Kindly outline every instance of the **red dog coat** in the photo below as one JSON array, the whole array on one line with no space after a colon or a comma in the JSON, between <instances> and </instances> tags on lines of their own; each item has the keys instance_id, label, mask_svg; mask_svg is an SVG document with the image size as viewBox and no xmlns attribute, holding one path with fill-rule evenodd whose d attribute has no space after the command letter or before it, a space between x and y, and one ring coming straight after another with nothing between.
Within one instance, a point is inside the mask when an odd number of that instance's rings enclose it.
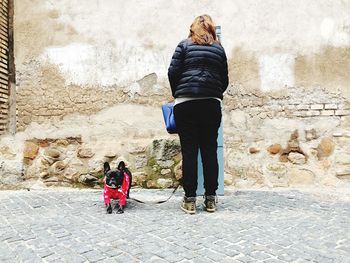
<instances>
[{"instance_id":1,"label":"red dog coat","mask_svg":"<svg viewBox=\"0 0 350 263\"><path fill-rule=\"evenodd\" d=\"M104 187L104 195L103 193L104 198L104 202L106 205L109 204L111 199L119 199L119 205L121 206L125 206L126 204L127 193L128 193L130 179L128 174L125 172L123 172L124 177L123 180L121 188L113 188L109 187L105 182Z\"/></svg>"}]
</instances>

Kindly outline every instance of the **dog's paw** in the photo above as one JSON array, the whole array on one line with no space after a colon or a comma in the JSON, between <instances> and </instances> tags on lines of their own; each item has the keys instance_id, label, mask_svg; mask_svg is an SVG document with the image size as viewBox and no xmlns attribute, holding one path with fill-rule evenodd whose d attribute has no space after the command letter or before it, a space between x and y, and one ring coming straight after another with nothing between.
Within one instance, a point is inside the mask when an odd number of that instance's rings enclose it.
<instances>
[{"instance_id":1,"label":"dog's paw","mask_svg":"<svg viewBox=\"0 0 350 263\"><path fill-rule=\"evenodd\" d=\"M110 203L107 208L107 213L110 214L112 213L112 207Z\"/></svg>"},{"instance_id":2,"label":"dog's paw","mask_svg":"<svg viewBox=\"0 0 350 263\"><path fill-rule=\"evenodd\" d=\"M117 214L121 214L124 213L124 210L122 206L119 206L118 211L117 209Z\"/></svg>"}]
</instances>

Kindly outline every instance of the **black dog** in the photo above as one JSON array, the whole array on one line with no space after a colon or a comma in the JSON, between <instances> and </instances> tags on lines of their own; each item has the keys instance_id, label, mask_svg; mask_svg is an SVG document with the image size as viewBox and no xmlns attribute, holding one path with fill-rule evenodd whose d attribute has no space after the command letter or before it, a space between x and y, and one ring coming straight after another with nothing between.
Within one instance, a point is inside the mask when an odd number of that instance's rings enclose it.
<instances>
[{"instance_id":1,"label":"black dog","mask_svg":"<svg viewBox=\"0 0 350 263\"><path fill-rule=\"evenodd\" d=\"M105 174L104 183L104 202L107 207L107 213L112 213L111 199L119 199L119 205L117 213L124 213L124 208L126 204L126 199L129 198L129 195L131 184L132 175L128 168L126 168L125 164L122 160L118 165L118 168L115 170L111 170L109 163L107 162L104 163L104 176Z\"/></svg>"}]
</instances>

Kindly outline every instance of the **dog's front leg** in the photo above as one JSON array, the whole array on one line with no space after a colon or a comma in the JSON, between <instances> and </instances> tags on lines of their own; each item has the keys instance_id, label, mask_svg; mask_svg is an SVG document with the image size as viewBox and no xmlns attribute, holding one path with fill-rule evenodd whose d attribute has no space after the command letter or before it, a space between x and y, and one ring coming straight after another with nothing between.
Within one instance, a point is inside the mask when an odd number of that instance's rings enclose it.
<instances>
[{"instance_id":1,"label":"dog's front leg","mask_svg":"<svg viewBox=\"0 0 350 263\"><path fill-rule=\"evenodd\" d=\"M112 207L110 202L107 206L107 213L110 214L112 213Z\"/></svg>"},{"instance_id":2,"label":"dog's front leg","mask_svg":"<svg viewBox=\"0 0 350 263\"><path fill-rule=\"evenodd\" d=\"M120 214L124 213L124 209L122 205L119 205L119 207L116 213L119 214Z\"/></svg>"}]
</instances>

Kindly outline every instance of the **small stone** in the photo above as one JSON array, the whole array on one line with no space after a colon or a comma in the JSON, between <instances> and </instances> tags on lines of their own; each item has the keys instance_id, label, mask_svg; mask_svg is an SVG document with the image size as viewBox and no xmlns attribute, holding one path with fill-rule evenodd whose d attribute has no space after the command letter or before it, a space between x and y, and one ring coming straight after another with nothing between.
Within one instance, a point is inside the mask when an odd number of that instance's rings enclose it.
<instances>
[{"instance_id":1,"label":"small stone","mask_svg":"<svg viewBox=\"0 0 350 263\"><path fill-rule=\"evenodd\" d=\"M66 165L64 161L58 161L54 163L51 167L53 174L59 174L63 173L66 167Z\"/></svg>"},{"instance_id":2,"label":"small stone","mask_svg":"<svg viewBox=\"0 0 350 263\"><path fill-rule=\"evenodd\" d=\"M232 174L224 173L224 185L228 186L233 184L233 178Z\"/></svg>"},{"instance_id":3,"label":"small stone","mask_svg":"<svg viewBox=\"0 0 350 263\"><path fill-rule=\"evenodd\" d=\"M306 162L306 157L302 154L295 152L290 152L288 156L288 160L291 162L295 164L305 164Z\"/></svg>"},{"instance_id":4,"label":"small stone","mask_svg":"<svg viewBox=\"0 0 350 263\"><path fill-rule=\"evenodd\" d=\"M90 158L94 156L94 154L90 148L79 148L77 154L78 157L83 158Z\"/></svg>"},{"instance_id":5,"label":"small stone","mask_svg":"<svg viewBox=\"0 0 350 263\"><path fill-rule=\"evenodd\" d=\"M161 173L162 176L171 175L171 169L163 169L162 168Z\"/></svg>"},{"instance_id":6,"label":"small stone","mask_svg":"<svg viewBox=\"0 0 350 263\"><path fill-rule=\"evenodd\" d=\"M49 173L46 171L40 173L40 177L43 179L47 179L49 177Z\"/></svg>"},{"instance_id":7,"label":"small stone","mask_svg":"<svg viewBox=\"0 0 350 263\"><path fill-rule=\"evenodd\" d=\"M327 137L323 138L322 138L320 143L317 148L318 153L317 157L320 159L324 157L328 157L329 156L333 153L334 149L334 143L332 139Z\"/></svg>"},{"instance_id":8,"label":"small stone","mask_svg":"<svg viewBox=\"0 0 350 263\"><path fill-rule=\"evenodd\" d=\"M118 155L115 153L111 152L107 152L104 156L104 157L109 158L114 158Z\"/></svg>"},{"instance_id":9,"label":"small stone","mask_svg":"<svg viewBox=\"0 0 350 263\"><path fill-rule=\"evenodd\" d=\"M3 158L8 159L14 159L14 158L16 155L16 153L10 149L10 147L6 145L0 147L0 153Z\"/></svg>"},{"instance_id":10,"label":"small stone","mask_svg":"<svg viewBox=\"0 0 350 263\"><path fill-rule=\"evenodd\" d=\"M49 148L45 150L44 155L45 155L51 158L56 159L60 157L60 153L61 154L59 150L53 148Z\"/></svg>"},{"instance_id":11,"label":"small stone","mask_svg":"<svg viewBox=\"0 0 350 263\"><path fill-rule=\"evenodd\" d=\"M173 166L174 165L174 161L172 160L168 160L166 161L157 161L157 164L162 168L169 168Z\"/></svg>"},{"instance_id":12,"label":"small stone","mask_svg":"<svg viewBox=\"0 0 350 263\"><path fill-rule=\"evenodd\" d=\"M267 150L269 153L274 155L279 153L280 152L282 148L280 144L274 144L270 146L267 148Z\"/></svg>"},{"instance_id":13,"label":"small stone","mask_svg":"<svg viewBox=\"0 0 350 263\"><path fill-rule=\"evenodd\" d=\"M146 184L147 188L153 189L157 188L157 184L156 181L152 180L146 182L148 183Z\"/></svg>"},{"instance_id":14,"label":"small stone","mask_svg":"<svg viewBox=\"0 0 350 263\"><path fill-rule=\"evenodd\" d=\"M81 183L91 185L89 184L94 184L98 182L98 179L95 177L89 174L84 174L80 175L78 182L79 181Z\"/></svg>"},{"instance_id":15,"label":"small stone","mask_svg":"<svg viewBox=\"0 0 350 263\"><path fill-rule=\"evenodd\" d=\"M260 152L260 149L256 147L250 147L249 149L249 153L252 154L254 154Z\"/></svg>"},{"instance_id":16,"label":"small stone","mask_svg":"<svg viewBox=\"0 0 350 263\"><path fill-rule=\"evenodd\" d=\"M69 142L67 140L63 139L58 139L56 142L57 145L60 146L68 146L69 144Z\"/></svg>"},{"instance_id":17,"label":"small stone","mask_svg":"<svg viewBox=\"0 0 350 263\"><path fill-rule=\"evenodd\" d=\"M25 144L24 148L23 157L28 159L33 160L35 159L37 155L39 150L39 146L32 142L28 142L28 140Z\"/></svg>"},{"instance_id":18,"label":"small stone","mask_svg":"<svg viewBox=\"0 0 350 263\"><path fill-rule=\"evenodd\" d=\"M342 137L343 135L343 133L341 132L334 132L333 135L333 137Z\"/></svg>"},{"instance_id":19,"label":"small stone","mask_svg":"<svg viewBox=\"0 0 350 263\"><path fill-rule=\"evenodd\" d=\"M159 178L157 181L157 186L162 189L171 187L173 185L173 181L171 179Z\"/></svg>"}]
</instances>

